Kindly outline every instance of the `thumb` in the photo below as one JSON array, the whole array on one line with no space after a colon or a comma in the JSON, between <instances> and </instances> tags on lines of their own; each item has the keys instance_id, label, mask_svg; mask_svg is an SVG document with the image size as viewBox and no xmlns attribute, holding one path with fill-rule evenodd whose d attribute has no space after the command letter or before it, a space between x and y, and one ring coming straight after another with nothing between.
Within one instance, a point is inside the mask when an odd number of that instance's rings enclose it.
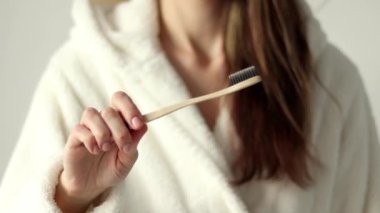
<instances>
[{"instance_id":1,"label":"thumb","mask_svg":"<svg viewBox=\"0 0 380 213\"><path fill-rule=\"evenodd\" d=\"M128 147L128 152L125 152L121 150L118 150L116 162L116 167L117 173L120 178L124 178L129 172L132 168L138 157L138 152L136 148L130 147L129 149Z\"/></svg>"}]
</instances>

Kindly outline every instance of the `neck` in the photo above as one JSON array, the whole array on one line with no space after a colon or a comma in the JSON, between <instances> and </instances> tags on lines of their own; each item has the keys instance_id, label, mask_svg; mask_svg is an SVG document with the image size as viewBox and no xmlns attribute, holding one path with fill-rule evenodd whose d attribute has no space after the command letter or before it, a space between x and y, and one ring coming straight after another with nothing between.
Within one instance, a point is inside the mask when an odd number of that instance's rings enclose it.
<instances>
[{"instance_id":1,"label":"neck","mask_svg":"<svg viewBox=\"0 0 380 213\"><path fill-rule=\"evenodd\" d=\"M159 3L161 15L161 33L160 31L161 42L166 46L177 51L191 54L200 55L201 57L212 58L221 54L224 48L224 33L226 21L226 4L219 0L193 0L189 1L167 0L160 0Z\"/></svg>"}]
</instances>

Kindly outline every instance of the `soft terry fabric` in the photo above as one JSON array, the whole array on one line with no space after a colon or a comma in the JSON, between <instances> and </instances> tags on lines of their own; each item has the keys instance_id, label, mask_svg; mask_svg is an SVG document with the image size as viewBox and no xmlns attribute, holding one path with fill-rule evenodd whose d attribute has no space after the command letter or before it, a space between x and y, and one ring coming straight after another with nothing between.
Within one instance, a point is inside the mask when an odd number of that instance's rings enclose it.
<instances>
[{"instance_id":1,"label":"soft terry fabric","mask_svg":"<svg viewBox=\"0 0 380 213\"><path fill-rule=\"evenodd\" d=\"M98 212L227 212L235 213L248 212L274 213L369 212L380 213L379 158L379 147L372 117L363 85L356 69L347 58L327 42L316 21L312 17L309 10L305 5L309 17L310 43L319 80L313 84L312 117L311 139L313 151L322 164L322 168L311 167L315 183L307 189L301 189L289 182L259 181L254 180L239 187L232 187L227 183L230 175L228 164L218 143L218 139L210 132L196 107L190 107L149 124L149 131L142 140L139 149L140 157L132 171L123 183L113 190L103 204L91 210ZM73 12L75 24L69 40L54 56L39 85L17 146L5 175L0 191L0 212L60 212L53 199L58 175L62 168L62 151L70 129L79 121L83 109L88 106L102 108L108 105L110 96L117 90L126 91L144 113L168 104L188 98L189 94L183 82L170 65L159 47L156 0L135 0L124 2L115 6L83 0L76 0Z\"/></svg>"}]
</instances>

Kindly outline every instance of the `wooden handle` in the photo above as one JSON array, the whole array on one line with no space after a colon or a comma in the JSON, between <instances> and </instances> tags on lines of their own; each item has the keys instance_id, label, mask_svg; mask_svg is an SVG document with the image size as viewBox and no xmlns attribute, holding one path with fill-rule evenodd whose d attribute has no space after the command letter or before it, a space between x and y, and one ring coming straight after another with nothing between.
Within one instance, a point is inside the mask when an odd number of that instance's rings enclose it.
<instances>
[{"instance_id":1,"label":"wooden handle","mask_svg":"<svg viewBox=\"0 0 380 213\"><path fill-rule=\"evenodd\" d=\"M173 112L188 106L212 99L220 97L229 94L233 93L261 82L261 78L260 76L257 76L253 77L236 84L221 90L201 96L189 99L160 109L143 115L145 122L149 122L159 118Z\"/></svg>"}]
</instances>

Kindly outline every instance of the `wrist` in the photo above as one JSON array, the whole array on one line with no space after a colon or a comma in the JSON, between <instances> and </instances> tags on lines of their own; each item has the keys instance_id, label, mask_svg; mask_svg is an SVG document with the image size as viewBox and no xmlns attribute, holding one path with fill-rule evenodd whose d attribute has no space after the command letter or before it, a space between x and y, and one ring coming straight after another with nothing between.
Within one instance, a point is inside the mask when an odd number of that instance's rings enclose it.
<instances>
[{"instance_id":1,"label":"wrist","mask_svg":"<svg viewBox=\"0 0 380 213\"><path fill-rule=\"evenodd\" d=\"M87 209L102 192L100 190L88 192L80 189L67 183L62 172L59 178L58 184L57 184L54 198L57 204L62 211L63 212L68 212L72 213L81 212L85 212Z\"/></svg>"}]
</instances>

